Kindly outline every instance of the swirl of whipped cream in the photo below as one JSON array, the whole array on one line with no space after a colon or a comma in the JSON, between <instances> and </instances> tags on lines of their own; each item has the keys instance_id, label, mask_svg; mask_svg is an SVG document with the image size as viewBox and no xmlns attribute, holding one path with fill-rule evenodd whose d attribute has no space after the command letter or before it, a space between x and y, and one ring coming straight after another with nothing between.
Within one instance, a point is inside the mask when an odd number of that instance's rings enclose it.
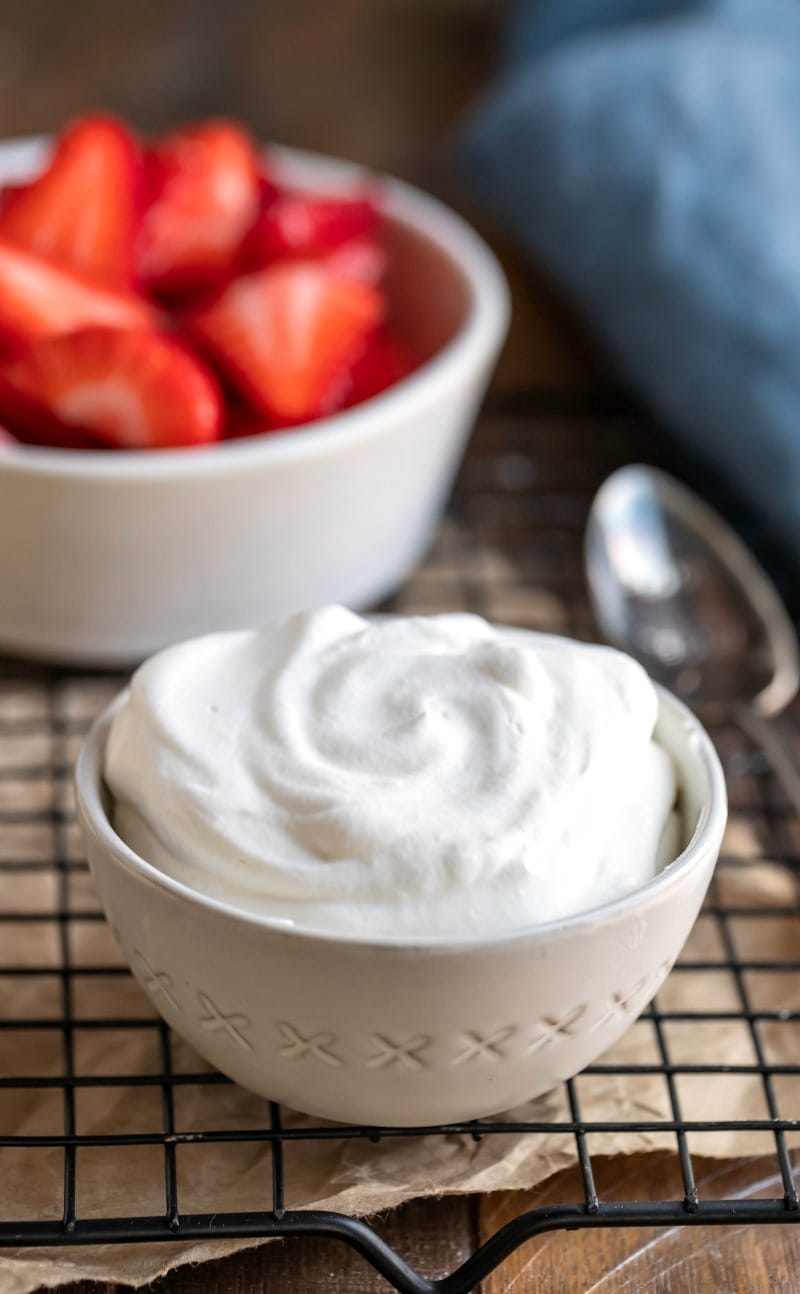
<instances>
[{"instance_id":1,"label":"swirl of whipped cream","mask_svg":"<svg viewBox=\"0 0 800 1294\"><path fill-rule=\"evenodd\" d=\"M118 833L147 861L199 891L301 927L406 937L511 930L590 908L642 884L679 850L674 818L675 777L669 756L653 740L658 698L639 665L618 652L517 630L497 630L471 614L369 621L336 606L290 617L263 631L211 635L163 651L140 668L110 730L105 769Z\"/></svg>"}]
</instances>

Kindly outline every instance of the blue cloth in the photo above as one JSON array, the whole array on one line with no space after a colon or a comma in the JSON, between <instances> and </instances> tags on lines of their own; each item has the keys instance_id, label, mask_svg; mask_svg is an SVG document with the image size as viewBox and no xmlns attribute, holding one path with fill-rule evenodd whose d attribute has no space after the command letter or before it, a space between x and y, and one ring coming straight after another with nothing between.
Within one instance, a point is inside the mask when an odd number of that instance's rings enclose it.
<instances>
[{"instance_id":1,"label":"blue cloth","mask_svg":"<svg viewBox=\"0 0 800 1294\"><path fill-rule=\"evenodd\" d=\"M735 485L794 552L800 556L800 4L795 0L536 0L518 6L510 21L499 78L468 124L459 151L483 198L568 290L607 341L620 366L678 437Z\"/></svg>"}]
</instances>

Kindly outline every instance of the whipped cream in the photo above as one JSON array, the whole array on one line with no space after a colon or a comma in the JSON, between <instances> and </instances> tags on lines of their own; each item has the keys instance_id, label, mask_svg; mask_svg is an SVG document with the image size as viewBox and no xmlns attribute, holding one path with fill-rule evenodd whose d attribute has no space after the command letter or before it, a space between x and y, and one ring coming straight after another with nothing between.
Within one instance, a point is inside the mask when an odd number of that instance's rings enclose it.
<instances>
[{"instance_id":1,"label":"whipped cream","mask_svg":"<svg viewBox=\"0 0 800 1294\"><path fill-rule=\"evenodd\" d=\"M495 629L478 617L462 614L369 621L337 606L297 615L262 631L209 635L163 651L140 667L110 729L105 768L117 832L146 861L195 889L239 908L307 928L405 938L509 931L586 910L642 885L680 850L674 769L666 752L652 740L657 711L656 692L640 665L617 651L518 630Z\"/></svg>"}]
</instances>

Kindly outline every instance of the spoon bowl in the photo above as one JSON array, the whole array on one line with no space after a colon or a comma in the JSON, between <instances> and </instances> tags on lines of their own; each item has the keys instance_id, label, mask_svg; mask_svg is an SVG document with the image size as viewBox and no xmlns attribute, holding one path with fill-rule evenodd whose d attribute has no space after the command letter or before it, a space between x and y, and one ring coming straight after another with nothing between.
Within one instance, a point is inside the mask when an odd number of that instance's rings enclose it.
<instances>
[{"instance_id":1,"label":"spoon bowl","mask_svg":"<svg viewBox=\"0 0 800 1294\"><path fill-rule=\"evenodd\" d=\"M710 507L677 481L656 469L633 464L614 473L602 486L592 505L587 529L585 557L587 580L597 622L606 639L639 660L650 673L709 717L732 719L763 753L795 811L800 815L800 755L795 727L782 713L797 694L800 677L800 654L796 632L776 588L745 545Z\"/></svg>"},{"instance_id":2,"label":"spoon bowl","mask_svg":"<svg viewBox=\"0 0 800 1294\"><path fill-rule=\"evenodd\" d=\"M633 464L614 473L601 487L591 508L586 537L586 565L588 584L596 620L605 638L638 659L653 676L689 701L726 707L747 705L761 717L780 714L796 694L800 680L800 653L794 627L772 582L740 539L713 510L678 481L653 468Z\"/></svg>"}]
</instances>

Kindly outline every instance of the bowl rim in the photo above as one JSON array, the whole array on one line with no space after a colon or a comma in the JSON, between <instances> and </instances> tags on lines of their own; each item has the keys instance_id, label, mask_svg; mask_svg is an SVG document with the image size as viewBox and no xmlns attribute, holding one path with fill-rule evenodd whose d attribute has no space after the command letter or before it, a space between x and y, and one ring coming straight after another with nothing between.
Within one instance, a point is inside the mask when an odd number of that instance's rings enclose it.
<instances>
[{"instance_id":1,"label":"bowl rim","mask_svg":"<svg viewBox=\"0 0 800 1294\"><path fill-rule=\"evenodd\" d=\"M379 186L386 215L432 242L467 283L469 300L464 320L450 340L417 370L382 393L354 407L290 429L221 442L195 450L178 448L149 453L129 450L71 450L21 444L0 455L0 472L39 476L120 481L204 476L246 469L254 463L298 462L325 449L334 454L392 427L397 417L408 418L450 388L460 375L492 357L505 334L510 316L510 294L505 275L494 253L470 224L443 202L409 183L347 160L300 149L272 145L263 151L290 182L313 191L317 185L329 191L369 179ZM47 136L0 141L0 168L9 157L24 169L25 161L45 145Z\"/></svg>"},{"instance_id":2,"label":"bowl rim","mask_svg":"<svg viewBox=\"0 0 800 1294\"><path fill-rule=\"evenodd\" d=\"M103 760L111 721L126 699L129 688L124 688L95 720L77 757L74 779L80 823L125 870L183 900L250 927L291 939L388 951L439 953L494 949L522 943L533 944L567 932L593 928L615 918L643 911L686 881L706 859L710 850L719 850L727 820L727 789L719 757L708 733L690 709L663 686L654 683L659 699L659 713L670 712L677 718L702 765L707 783L707 795L691 837L678 857L645 884L611 901L568 916L503 932L492 931L485 934L401 936L322 929L311 926L293 926L266 914L249 912L226 901L205 894L167 875L141 857L117 834L104 807L101 790Z\"/></svg>"}]
</instances>

